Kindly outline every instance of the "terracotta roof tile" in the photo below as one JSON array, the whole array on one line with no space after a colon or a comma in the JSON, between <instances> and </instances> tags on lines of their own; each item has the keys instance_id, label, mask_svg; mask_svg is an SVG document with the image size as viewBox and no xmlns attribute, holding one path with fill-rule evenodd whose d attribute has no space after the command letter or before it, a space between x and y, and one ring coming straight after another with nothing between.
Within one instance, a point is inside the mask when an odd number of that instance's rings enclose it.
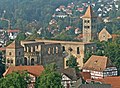
<instances>
[{"instance_id":1,"label":"terracotta roof tile","mask_svg":"<svg viewBox=\"0 0 120 88\"><path fill-rule=\"evenodd\" d=\"M82 17L83 18L88 18L97 17L97 15L96 17L93 11L91 6L88 6L88 7L85 13Z\"/></svg>"},{"instance_id":2,"label":"terracotta roof tile","mask_svg":"<svg viewBox=\"0 0 120 88\"><path fill-rule=\"evenodd\" d=\"M5 47L1 47L0 50L1 51L5 51L7 49Z\"/></svg>"},{"instance_id":3,"label":"terracotta roof tile","mask_svg":"<svg viewBox=\"0 0 120 88\"><path fill-rule=\"evenodd\" d=\"M90 72L81 72L81 75L84 80L91 79L91 75Z\"/></svg>"},{"instance_id":4,"label":"terracotta roof tile","mask_svg":"<svg viewBox=\"0 0 120 88\"><path fill-rule=\"evenodd\" d=\"M20 32L20 30L7 30L8 33L15 32Z\"/></svg>"},{"instance_id":5,"label":"terracotta roof tile","mask_svg":"<svg viewBox=\"0 0 120 88\"><path fill-rule=\"evenodd\" d=\"M106 84L111 84L112 86L112 88L120 88L120 76L117 76L113 77L106 77L102 79L99 79L95 80Z\"/></svg>"},{"instance_id":6,"label":"terracotta roof tile","mask_svg":"<svg viewBox=\"0 0 120 88\"><path fill-rule=\"evenodd\" d=\"M43 71L44 69L42 65L37 65L39 66L17 66L9 67L5 72L3 75L3 76L7 76L6 75L11 73L15 71L26 71L31 74L35 76L39 76Z\"/></svg>"},{"instance_id":7,"label":"terracotta roof tile","mask_svg":"<svg viewBox=\"0 0 120 88\"><path fill-rule=\"evenodd\" d=\"M112 66L111 62L110 61L107 57L103 56L100 56L92 55L85 64L84 63L83 69L89 70L100 71L104 71L106 67L108 67Z\"/></svg>"}]
</instances>

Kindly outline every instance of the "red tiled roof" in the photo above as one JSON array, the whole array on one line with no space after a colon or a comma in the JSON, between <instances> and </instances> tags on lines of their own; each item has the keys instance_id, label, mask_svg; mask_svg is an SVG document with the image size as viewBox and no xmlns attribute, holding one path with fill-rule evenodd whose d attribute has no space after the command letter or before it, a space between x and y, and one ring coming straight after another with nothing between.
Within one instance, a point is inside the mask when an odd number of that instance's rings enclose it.
<instances>
[{"instance_id":1,"label":"red tiled roof","mask_svg":"<svg viewBox=\"0 0 120 88\"><path fill-rule=\"evenodd\" d=\"M120 76L117 76L113 77L106 77L102 79L98 79L94 80L97 81L107 84L111 84L112 86L112 88L120 88Z\"/></svg>"},{"instance_id":2,"label":"red tiled roof","mask_svg":"<svg viewBox=\"0 0 120 88\"><path fill-rule=\"evenodd\" d=\"M86 80L91 79L91 75L90 72L82 72L80 73L83 79Z\"/></svg>"},{"instance_id":3,"label":"red tiled roof","mask_svg":"<svg viewBox=\"0 0 120 88\"><path fill-rule=\"evenodd\" d=\"M20 30L7 30L8 33L15 32L20 32Z\"/></svg>"},{"instance_id":4,"label":"red tiled roof","mask_svg":"<svg viewBox=\"0 0 120 88\"><path fill-rule=\"evenodd\" d=\"M2 47L1 46L0 51L5 51L6 50L5 46L4 48Z\"/></svg>"},{"instance_id":5,"label":"red tiled roof","mask_svg":"<svg viewBox=\"0 0 120 88\"><path fill-rule=\"evenodd\" d=\"M82 17L83 18L87 18L98 17L94 15L96 14L94 14L91 6L88 6L88 7L85 13Z\"/></svg>"},{"instance_id":6,"label":"red tiled roof","mask_svg":"<svg viewBox=\"0 0 120 88\"><path fill-rule=\"evenodd\" d=\"M26 71L31 74L37 77L38 76L43 72L44 68L42 65L37 65L39 66L17 66L9 67L5 72L3 75L3 76L7 76L6 75L11 73L15 71Z\"/></svg>"},{"instance_id":7,"label":"red tiled roof","mask_svg":"<svg viewBox=\"0 0 120 88\"><path fill-rule=\"evenodd\" d=\"M112 38L114 39L118 37L120 37L120 35L116 34L112 34Z\"/></svg>"},{"instance_id":8,"label":"red tiled roof","mask_svg":"<svg viewBox=\"0 0 120 88\"><path fill-rule=\"evenodd\" d=\"M99 56L93 55L87 60L88 61L84 64L83 69L97 71L104 71L106 68L107 67L113 66L112 65L110 61L107 57L103 56Z\"/></svg>"}]
</instances>

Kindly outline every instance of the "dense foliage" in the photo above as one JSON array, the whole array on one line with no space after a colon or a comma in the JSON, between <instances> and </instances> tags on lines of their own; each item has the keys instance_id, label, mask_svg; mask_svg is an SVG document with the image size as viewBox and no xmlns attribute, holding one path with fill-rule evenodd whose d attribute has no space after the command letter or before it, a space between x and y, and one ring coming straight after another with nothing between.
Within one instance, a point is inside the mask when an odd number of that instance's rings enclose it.
<instances>
[{"instance_id":1,"label":"dense foliage","mask_svg":"<svg viewBox=\"0 0 120 88\"><path fill-rule=\"evenodd\" d=\"M39 25L43 25L45 26L51 18L52 15L55 9L56 8L60 5L62 4L66 5L72 1L75 1L73 0L11 0L13 1L9 0L1 0L0 3L0 13L1 13L0 17L3 17L10 20L11 21L11 25L16 28L24 29L25 26L29 23L33 21L38 21L39 23ZM7 24L6 22L2 23L4 22L1 23L4 28L6 26L7 28Z\"/></svg>"},{"instance_id":2,"label":"dense foliage","mask_svg":"<svg viewBox=\"0 0 120 88\"><path fill-rule=\"evenodd\" d=\"M75 69L78 73L80 71L78 66L77 59L75 56L71 55L70 56L66 62L66 65L70 68L75 68Z\"/></svg>"},{"instance_id":3,"label":"dense foliage","mask_svg":"<svg viewBox=\"0 0 120 88\"><path fill-rule=\"evenodd\" d=\"M0 81L0 88L27 88L27 82L29 82L29 77L27 73L28 72L22 72L22 74L21 74L18 72L14 72L8 75L4 78L1 78Z\"/></svg>"},{"instance_id":4,"label":"dense foliage","mask_svg":"<svg viewBox=\"0 0 120 88\"><path fill-rule=\"evenodd\" d=\"M56 70L56 65L55 64L51 64L47 66L46 67L45 69L39 78L37 79L36 83L35 88L62 88L61 81L61 76Z\"/></svg>"}]
</instances>

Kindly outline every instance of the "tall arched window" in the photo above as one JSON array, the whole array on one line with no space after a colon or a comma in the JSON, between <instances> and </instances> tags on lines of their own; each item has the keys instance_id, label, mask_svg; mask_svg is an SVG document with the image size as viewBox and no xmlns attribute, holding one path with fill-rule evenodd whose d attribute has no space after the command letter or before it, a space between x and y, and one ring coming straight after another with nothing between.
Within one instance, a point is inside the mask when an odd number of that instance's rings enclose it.
<instances>
[{"instance_id":1,"label":"tall arched window","mask_svg":"<svg viewBox=\"0 0 120 88\"><path fill-rule=\"evenodd\" d=\"M63 45L63 53L65 51L65 47Z\"/></svg>"},{"instance_id":2,"label":"tall arched window","mask_svg":"<svg viewBox=\"0 0 120 88\"><path fill-rule=\"evenodd\" d=\"M24 65L27 65L27 58L25 56L24 61Z\"/></svg>"},{"instance_id":3,"label":"tall arched window","mask_svg":"<svg viewBox=\"0 0 120 88\"><path fill-rule=\"evenodd\" d=\"M31 65L34 65L34 59L32 57L31 61Z\"/></svg>"}]
</instances>

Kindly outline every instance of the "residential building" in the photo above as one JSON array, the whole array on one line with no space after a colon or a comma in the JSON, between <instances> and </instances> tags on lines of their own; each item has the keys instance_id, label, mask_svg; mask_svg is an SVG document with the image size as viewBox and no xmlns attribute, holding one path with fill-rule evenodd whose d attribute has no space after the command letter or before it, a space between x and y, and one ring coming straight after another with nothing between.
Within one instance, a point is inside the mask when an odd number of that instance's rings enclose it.
<instances>
[{"instance_id":1,"label":"residential building","mask_svg":"<svg viewBox=\"0 0 120 88\"><path fill-rule=\"evenodd\" d=\"M82 69L83 69L83 72L90 72L92 80L93 79L99 79L110 76L117 76L117 68L114 66L112 64L109 58L108 60L108 57L102 56L100 56L92 55L84 65Z\"/></svg>"},{"instance_id":2,"label":"residential building","mask_svg":"<svg viewBox=\"0 0 120 88\"><path fill-rule=\"evenodd\" d=\"M107 41L111 39L112 39L112 35L105 29L107 28L103 28L100 32L98 36L98 37L100 41Z\"/></svg>"},{"instance_id":3,"label":"residential building","mask_svg":"<svg viewBox=\"0 0 120 88\"><path fill-rule=\"evenodd\" d=\"M71 88L73 84L77 82L79 80L81 80L81 84L82 83L82 79L80 77L76 72L75 68L66 68L68 69L64 69L61 71L62 77L62 82L61 83L64 87L65 88ZM79 82L79 84L80 84L80 83Z\"/></svg>"}]
</instances>

